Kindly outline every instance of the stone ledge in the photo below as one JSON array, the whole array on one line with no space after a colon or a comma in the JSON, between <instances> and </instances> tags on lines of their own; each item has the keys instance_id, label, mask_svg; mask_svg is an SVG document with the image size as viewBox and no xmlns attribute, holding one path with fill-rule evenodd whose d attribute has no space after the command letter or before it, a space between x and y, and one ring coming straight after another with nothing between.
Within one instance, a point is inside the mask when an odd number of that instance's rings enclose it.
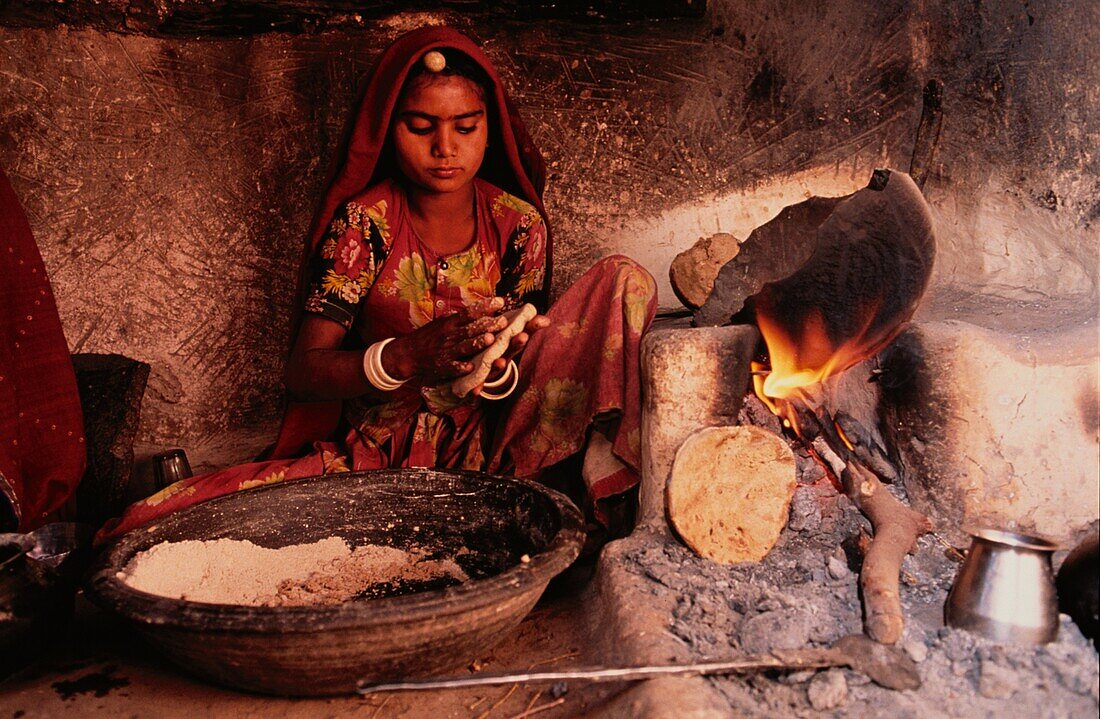
<instances>
[{"instance_id":1,"label":"stone ledge","mask_svg":"<svg viewBox=\"0 0 1100 719\"><path fill-rule=\"evenodd\" d=\"M889 435L901 462L905 483L914 506L931 515L938 528L954 541L964 543L966 527L987 526L1044 534L1060 541L1072 541L1098 519L1100 488L1097 395L1099 373L1096 321L1025 332L995 330L956 320L919 323L899 338L898 346L911 357L911 378L903 385L883 394Z\"/></svg>"},{"instance_id":2,"label":"stone ledge","mask_svg":"<svg viewBox=\"0 0 1100 719\"><path fill-rule=\"evenodd\" d=\"M603 619L596 629L599 652L608 666L682 663L693 661L689 647L669 632L668 619L672 614L676 600L675 593L658 594L650 590L650 580L629 568L636 563L629 557L642 549L672 541L667 534L642 529L623 539L607 545L602 551L593 584L594 604L605 609L600 614ZM641 682L620 694L595 715L600 718L641 717L648 719L720 719L729 716L729 704L710 683L701 677L665 677Z\"/></svg>"},{"instance_id":3,"label":"stone ledge","mask_svg":"<svg viewBox=\"0 0 1100 719\"><path fill-rule=\"evenodd\" d=\"M749 377L749 363L761 337L754 326L734 326L695 328L654 328L643 339L642 358L643 391L642 454L639 524L659 533L668 533L665 518L665 487L676 451L687 436L703 427L735 424Z\"/></svg>"}]
</instances>

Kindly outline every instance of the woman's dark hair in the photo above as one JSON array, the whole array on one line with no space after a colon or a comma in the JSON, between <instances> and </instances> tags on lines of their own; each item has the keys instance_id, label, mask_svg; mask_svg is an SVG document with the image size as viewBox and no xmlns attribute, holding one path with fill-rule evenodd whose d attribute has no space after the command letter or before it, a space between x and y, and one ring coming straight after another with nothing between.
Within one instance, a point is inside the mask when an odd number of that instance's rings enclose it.
<instances>
[{"instance_id":1,"label":"woman's dark hair","mask_svg":"<svg viewBox=\"0 0 1100 719\"><path fill-rule=\"evenodd\" d=\"M482 97L487 101L492 94L492 82L484 69L464 53L456 49L443 47L435 50L444 56L446 63L444 68L438 72L432 72L425 65L422 58L415 63L410 69L401 90L403 96L418 78L424 76L441 76L445 77L456 76L465 78L473 82L480 89Z\"/></svg>"}]
</instances>

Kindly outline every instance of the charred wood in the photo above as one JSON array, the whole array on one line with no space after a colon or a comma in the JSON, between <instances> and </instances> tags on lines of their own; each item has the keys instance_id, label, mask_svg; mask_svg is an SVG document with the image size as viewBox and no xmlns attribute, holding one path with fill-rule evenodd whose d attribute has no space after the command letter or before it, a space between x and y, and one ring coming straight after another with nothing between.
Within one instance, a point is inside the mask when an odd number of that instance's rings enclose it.
<instances>
[{"instance_id":1,"label":"charred wood","mask_svg":"<svg viewBox=\"0 0 1100 719\"><path fill-rule=\"evenodd\" d=\"M889 492L876 475L857 461L848 463L841 477L849 497L870 520L874 531L872 542L865 555L860 575L860 584L863 596L865 630L872 639L885 644L893 644L900 640L904 629L904 616L900 601L899 579L903 557L914 549L918 537L932 529L927 517L903 504Z\"/></svg>"},{"instance_id":2,"label":"charred wood","mask_svg":"<svg viewBox=\"0 0 1100 719\"><path fill-rule=\"evenodd\" d=\"M917 131L909 169L909 173L916 185L922 190L927 179L934 157L940 134L942 124L943 82L937 79L932 79L924 86L922 112Z\"/></svg>"},{"instance_id":3,"label":"charred wood","mask_svg":"<svg viewBox=\"0 0 1100 719\"><path fill-rule=\"evenodd\" d=\"M899 473L894 464L890 459L886 450L879 442L876 435L850 415L842 411L835 414L835 421L840 430L852 445L852 450L858 460L870 469L885 482L892 484L898 481Z\"/></svg>"},{"instance_id":4,"label":"charred wood","mask_svg":"<svg viewBox=\"0 0 1100 719\"><path fill-rule=\"evenodd\" d=\"M891 493L875 473L862 464L853 448L849 450L828 421L818 423L822 431L812 442L815 451L840 478L845 494L872 523L873 536L869 544L861 543L864 556L860 572L860 585L863 599L865 632L873 639L883 644L894 644L901 639L905 621L900 599L901 562L914 548L918 537L932 529L928 517L905 505Z\"/></svg>"}]
</instances>

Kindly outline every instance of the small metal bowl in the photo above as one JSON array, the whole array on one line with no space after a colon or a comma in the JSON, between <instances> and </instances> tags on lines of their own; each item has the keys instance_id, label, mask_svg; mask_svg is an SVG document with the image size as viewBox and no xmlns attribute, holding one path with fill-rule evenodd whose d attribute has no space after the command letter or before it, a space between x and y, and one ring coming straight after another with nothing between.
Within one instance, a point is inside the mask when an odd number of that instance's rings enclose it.
<instances>
[{"instance_id":1,"label":"small metal bowl","mask_svg":"<svg viewBox=\"0 0 1100 719\"><path fill-rule=\"evenodd\" d=\"M564 496L536 483L469 472L410 469L338 474L264 486L198 504L123 536L98 558L85 591L96 604L125 618L180 667L215 682L258 692L286 695L329 695L354 692L357 680L380 681L421 675L465 665L507 634L529 612L551 579L573 563L584 541L581 514ZM382 544L405 549L416 547L454 559L472 579L455 586L400 596L349 601L335 606L260 607L193 602L148 594L124 584L117 575L135 554L163 541L230 539L247 540L271 548L317 541L332 536L344 537L351 545Z\"/></svg>"},{"instance_id":2,"label":"small metal bowl","mask_svg":"<svg viewBox=\"0 0 1100 719\"><path fill-rule=\"evenodd\" d=\"M1046 538L995 529L982 528L969 531L973 538L970 549L947 599L945 617L947 624L967 630L995 641L1028 644L1044 644L1056 639L1059 625L1057 604L1051 561L1053 552L1059 548L1058 544Z\"/></svg>"}]
</instances>

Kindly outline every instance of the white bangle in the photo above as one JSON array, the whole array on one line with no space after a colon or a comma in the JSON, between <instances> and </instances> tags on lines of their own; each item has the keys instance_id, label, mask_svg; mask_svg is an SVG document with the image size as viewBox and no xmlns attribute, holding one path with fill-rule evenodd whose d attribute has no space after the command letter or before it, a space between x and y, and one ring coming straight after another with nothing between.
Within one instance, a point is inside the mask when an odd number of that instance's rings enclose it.
<instances>
[{"instance_id":1,"label":"white bangle","mask_svg":"<svg viewBox=\"0 0 1100 719\"><path fill-rule=\"evenodd\" d=\"M509 360L509 362L501 376L496 379L491 381L487 380L482 385L483 389L494 389L503 385L509 381L513 373L518 374L518 368L513 360Z\"/></svg>"},{"instance_id":2,"label":"white bangle","mask_svg":"<svg viewBox=\"0 0 1100 719\"><path fill-rule=\"evenodd\" d=\"M397 381L385 371L381 360L382 352L386 345L396 339L391 337L372 344L365 352L363 358L363 367L366 378L371 385L383 392L391 392L402 386L407 380Z\"/></svg>"},{"instance_id":3,"label":"white bangle","mask_svg":"<svg viewBox=\"0 0 1100 719\"><path fill-rule=\"evenodd\" d=\"M488 384L484 385L480 395L483 399L492 400L500 400L509 396L516 388L518 384L519 374L518 368L514 361L510 361L508 369L503 378L494 381L493 388L504 383L505 379L510 376L510 383L506 390L498 393L491 393L484 391L484 387L488 386Z\"/></svg>"}]
</instances>

